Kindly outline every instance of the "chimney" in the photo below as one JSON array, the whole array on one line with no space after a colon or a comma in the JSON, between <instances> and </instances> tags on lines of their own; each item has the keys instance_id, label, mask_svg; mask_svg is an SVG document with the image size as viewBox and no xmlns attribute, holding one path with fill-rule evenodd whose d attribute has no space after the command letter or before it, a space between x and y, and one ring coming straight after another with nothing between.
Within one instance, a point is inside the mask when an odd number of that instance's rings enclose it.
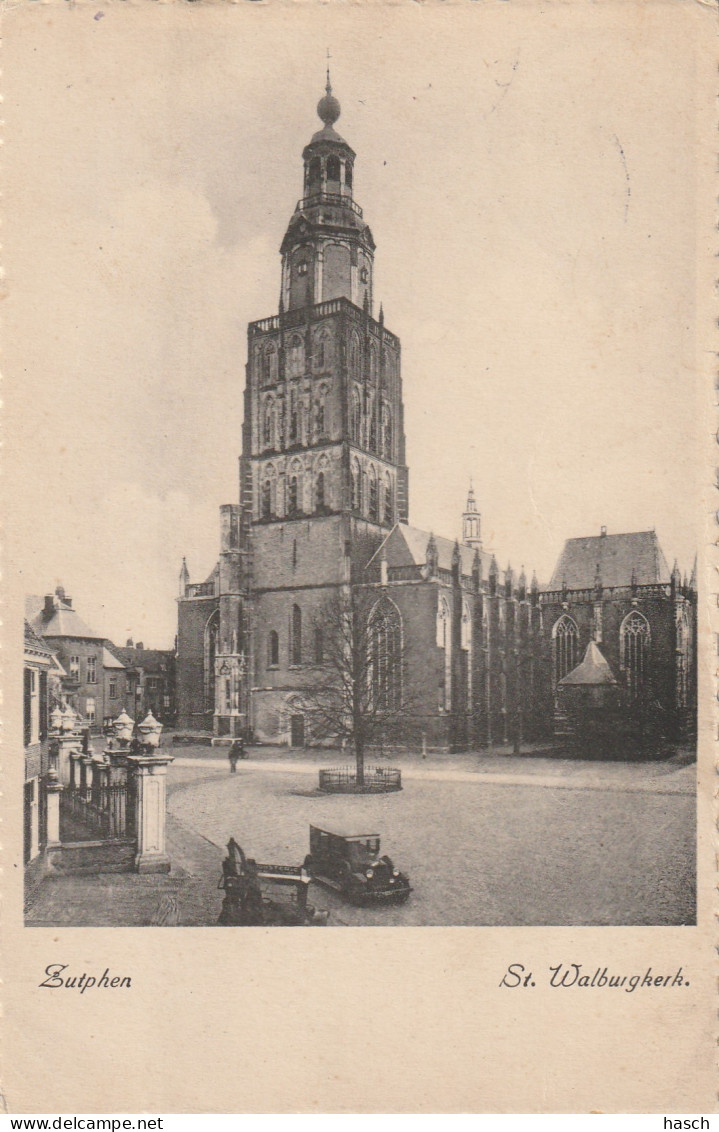
<instances>
[{"instance_id":1,"label":"chimney","mask_svg":"<svg viewBox=\"0 0 719 1132\"><path fill-rule=\"evenodd\" d=\"M137 643L136 647L137 651L142 651L144 647L143 642L137 642Z\"/></svg>"},{"instance_id":2,"label":"chimney","mask_svg":"<svg viewBox=\"0 0 719 1132\"><path fill-rule=\"evenodd\" d=\"M124 647L130 648L134 648L134 644L132 636L126 640L126 646Z\"/></svg>"},{"instance_id":3,"label":"chimney","mask_svg":"<svg viewBox=\"0 0 719 1132\"><path fill-rule=\"evenodd\" d=\"M606 537L607 535L607 527L605 526L601 526L600 531L600 537Z\"/></svg>"},{"instance_id":4,"label":"chimney","mask_svg":"<svg viewBox=\"0 0 719 1132\"><path fill-rule=\"evenodd\" d=\"M45 595L43 613L44 618L49 620L53 616L55 609L54 595L50 594L51 595Z\"/></svg>"}]
</instances>

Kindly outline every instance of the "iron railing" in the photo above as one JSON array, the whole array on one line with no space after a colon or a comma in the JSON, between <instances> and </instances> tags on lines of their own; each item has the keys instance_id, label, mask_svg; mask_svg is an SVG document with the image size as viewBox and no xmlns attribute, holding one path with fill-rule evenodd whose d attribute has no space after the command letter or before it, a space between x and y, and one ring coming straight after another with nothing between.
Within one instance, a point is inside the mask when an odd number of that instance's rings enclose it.
<instances>
[{"instance_id":1,"label":"iron railing","mask_svg":"<svg viewBox=\"0 0 719 1132\"><path fill-rule=\"evenodd\" d=\"M134 836L135 817L134 812L134 794L126 784L109 786L65 787L60 796L61 818L66 829L71 828L70 840L110 840Z\"/></svg>"},{"instance_id":2,"label":"iron railing","mask_svg":"<svg viewBox=\"0 0 719 1132\"><path fill-rule=\"evenodd\" d=\"M343 767L323 768L319 770L319 788L327 792L344 793L362 792L381 793L402 790L401 771L397 768L374 766L365 766L361 783L358 783L356 766L345 766Z\"/></svg>"}]
</instances>

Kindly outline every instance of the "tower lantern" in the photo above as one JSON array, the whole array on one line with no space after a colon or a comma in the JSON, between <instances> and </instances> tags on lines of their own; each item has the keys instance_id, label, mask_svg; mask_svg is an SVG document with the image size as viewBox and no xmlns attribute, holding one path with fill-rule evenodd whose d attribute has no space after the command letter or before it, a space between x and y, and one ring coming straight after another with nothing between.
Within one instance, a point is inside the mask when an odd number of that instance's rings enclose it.
<instances>
[{"instance_id":1,"label":"tower lantern","mask_svg":"<svg viewBox=\"0 0 719 1132\"><path fill-rule=\"evenodd\" d=\"M477 550L482 549L481 528L481 516L477 508L472 482L470 481L466 507L462 520L462 537L463 543Z\"/></svg>"}]
</instances>

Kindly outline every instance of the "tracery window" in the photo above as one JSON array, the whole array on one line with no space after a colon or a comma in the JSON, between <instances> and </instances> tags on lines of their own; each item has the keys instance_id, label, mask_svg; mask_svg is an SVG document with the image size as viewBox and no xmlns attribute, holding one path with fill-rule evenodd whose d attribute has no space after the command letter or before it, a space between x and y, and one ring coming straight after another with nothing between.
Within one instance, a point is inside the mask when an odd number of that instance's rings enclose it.
<instances>
[{"instance_id":1,"label":"tracery window","mask_svg":"<svg viewBox=\"0 0 719 1132\"><path fill-rule=\"evenodd\" d=\"M272 399L269 397L264 406L263 425L263 443L265 447L272 447L274 439L274 405Z\"/></svg>"},{"instance_id":2,"label":"tracery window","mask_svg":"<svg viewBox=\"0 0 719 1132\"><path fill-rule=\"evenodd\" d=\"M356 378L360 378L360 347L357 335L353 333L350 340L349 353L349 367L351 375Z\"/></svg>"},{"instance_id":3,"label":"tracery window","mask_svg":"<svg viewBox=\"0 0 719 1132\"><path fill-rule=\"evenodd\" d=\"M268 667L277 667L279 664L279 636L276 630L271 630L268 635Z\"/></svg>"},{"instance_id":4,"label":"tracery window","mask_svg":"<svg viewBox=\"0 0 719 1132\"><path fill-rule=\"evenodd\" d=\"M557 621L553 627L552 634L554 654L554 674L555 684L576 667L578 662L578 628L575 621L565 613Z\"/></svg>"},{"instance_id":5,"label":"tracery window","mask_svg":"<svg viewBox=\"0 0 719 1132\"><path fill-rule=\"evenodd\" d=\"M438 604L436 629L437 633L436 640L437 646L444 649L448 648L451 638L451 626L449 605L444 597L440 597Z\"/></svg>"},{"instance_id":6,"label":"tracery window","mask_svg":"<svg viewBox=\"0 0 719 1132\"><path fill-rule=\"evenodd\" d=\"M373 706L380 711L392 711L400 708L402 696L402 624L398 609L389 599L383 598L373 609L370 615L369 631L370 659L370 676Z\"/></svg>"},{"instance_id":7,"label":"tracery window","mask_svg":"<svg viewBox=\"0 0 719 1132\"><path fill-rule=\"evenodd\" d=\"M290 393L290 408L289 437L290 443L297 442L299 435L299 423L298 400L297 390L292 389Z\"/></svg>"},{"instance_id":8,"label":"tracery window","mask_svg":"<svg viewBox=\"0 0 719 1132\"><path fill-rule=\"evenodd\" d=\"M460 647L464 650L470 650L472 631L471 616L469 606L467 602L463 600L462 605L461 638Z\"/></svg>"},{"instance_id":9,"label":"tracery window","mask_svg":"<svg viewBox=\"0 0 719 1132\"><path fill-rule=\"evenodd\" d=\"M649 654L651 637L649 623L643 615L634 609L623 621L620 632L620 664L623 671L631 699L636 700L646 690Z\"/></svg>"},{"instance_id":10,"label":"tracery window","mask_svg":"<svg viewBox=\"0 0 719 1132\"><path fill-rule=\"evenodd\" d=\"M318 331L315 338L314 355L315 369L322 370L328 368L331 363L331 334L326 327Z\"/></svg>"}]
</instances>

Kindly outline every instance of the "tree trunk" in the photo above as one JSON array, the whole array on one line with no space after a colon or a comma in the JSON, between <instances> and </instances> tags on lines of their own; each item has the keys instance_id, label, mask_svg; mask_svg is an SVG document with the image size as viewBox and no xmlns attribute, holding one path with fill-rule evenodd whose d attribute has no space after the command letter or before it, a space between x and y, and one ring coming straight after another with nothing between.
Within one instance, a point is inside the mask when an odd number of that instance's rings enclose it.
<instances>
[{"instance_id":1,"label":"tree trunk","mask_svg":"<svg viewBox=\"0 0 719 1132\"><path fill-rule=\"evenodd\" d=\"M355 737L356 776L356 782L357 786L364 786L364 743L363 738Z\"/></svg>"}]
</instances>

